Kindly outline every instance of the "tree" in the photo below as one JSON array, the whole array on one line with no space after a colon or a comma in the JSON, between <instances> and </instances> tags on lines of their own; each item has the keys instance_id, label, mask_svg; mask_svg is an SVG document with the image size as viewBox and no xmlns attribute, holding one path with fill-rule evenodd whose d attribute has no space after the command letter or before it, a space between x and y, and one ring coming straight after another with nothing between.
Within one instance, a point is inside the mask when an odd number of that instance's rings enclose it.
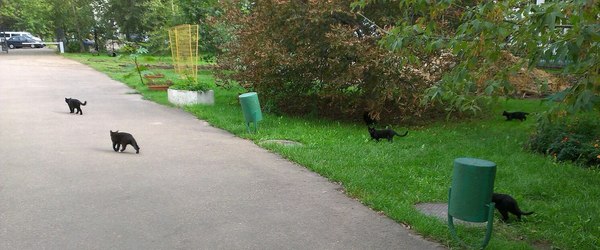
<instances>
[{"instance_id":1,"label":"tree","mask_svg":"<svg viewBox=\"0 0 600 250\"><path fill-rule=\"evenodd\" d=\"M107 11L104 15L106 19L114 20L115 25L119 28L120 33L124 34L127 40L132 41L141 41L146 33L150 28L146 26L149 22L144 22L145 7L148 3L149 0L144 0L140 1L134 0L108 0Z\"/></svg>"},{"instance_id":2,"label":"tree","mask_svg":"<svg viewBox=\"0 0 600 250\"><path fill-rule=\"evenodd\" d=\"M47 1L43 0L39 1L33 1L15 0L13 1L0 1L0 27L8 31L27 31L33 34L43 37L51 33L52 22L49 19L50 6Z\"/></svg>"},{"instance_id":3,"label":"tree","mask_svg":"<svg viewBox=\"0 0 600 250\"><path fill-rule=\"evenodd\" d=\"M562 74L576 78L573 86L555 95L550 99L567 104L569 111L589 110L600 107L600 5L597 0L551 1L538 6L532 1L515 0L503 1L437 1L433 4L424 0L401 0L393 2L405 10L398 19L398 24L387 31L382 43L387 48L402 56L413 59L417 62L430 53L449 52L457 59L457 63L448 72L444 72L442 79L426 91L426 101L435 102L443 102L454 110L479 110L479 101L485 96L507 93L512 87L507 78L524 67L532 68L545 58L554 58L567 64L562 70ZM518 62L504 68L497 67L505 58L506 52L522 56ZM372 0L360 0L352 4L359 9L381 2Z\"/></svg>"},{"instance_id":4,"label":"tree","mask_svg":"<svg viewBox=\"0 0 600 250\"><path fill-rule=\"evenodd\" d=\"M53 21L52 23L55 30L57 39L66 42L67 50L74 51L84 52L83 39L86 39L92 31L95 24L93 6L93 0L70 0L66 1L56 0L47 0L51 7L50 16Z\"/></svg>"},{"instance_id":5,"label":"tree","mask_svg":"<svg viewBox=\"0 0 600 250\"><path fill-rule=\"evenodd\" d=\"M412 67L399 67L407 59L378 46L381 34L363 17L354 14L350 8L350 1L281 1L272 0L252 2L235 1L226 6L226 12L223 16L233 29L233 40L224 47L224 54L219 57L219 65L232 74L222 75L225 79L236 81L248 89L258 91L266 108L272 111L294 114L310 114L323 117L340 118L358 118L366 111L388 120L405 121L430 117L438 107L431 105L420 105L420 94L435 81L437 74ZM392 17L395 7L383 4L370 6L364 10L376 20L394 23Z\"/></svg>"},{"instance_id":6,"label":"tree","mask_svg":"<svg viewBox=\"0 0 600 250\"><path fill-rule=\"evenodd\" d=\"M201 50L210 53L216 53L218 50L218 46L223 42L223 29L213 21L213 18L218 17L222 12L220 5L218 0L178 0L177 3L179 17L174 25L181 24L199 24Z\"/></svg>"}]
</instances>

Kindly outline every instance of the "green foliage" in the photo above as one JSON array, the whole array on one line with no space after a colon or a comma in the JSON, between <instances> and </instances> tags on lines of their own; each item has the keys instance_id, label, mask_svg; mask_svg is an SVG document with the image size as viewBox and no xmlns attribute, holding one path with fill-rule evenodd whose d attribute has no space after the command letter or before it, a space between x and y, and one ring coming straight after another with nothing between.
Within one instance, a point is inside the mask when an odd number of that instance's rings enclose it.
<instances>
[{"instance_id":1,"label":"green foliage","mask_svg":"<svg viewBox=\"0 0 600 250\"><path fill-rule=\"evenodd\" d=\"M65 49L67 53L75 53L80 52L80 46L78 42L76 41L72 41L65 44Z\"/></svg>"},{"instance_id":2,"label":"green foliage","mask_svg":"<svg viewBox=\"0 0 600 250\"><path fill-rule=\"evenodd\" d=\"M142 41L144 36L151 27L149 25L153 22L149 19L156 16L153 11L143 11L155 0L128 1L120 0L108 0L104 10L101 14L105 22L113 21L113 22L122 34L124 34L128 41L135 41L137 42Z\"/></svg>"},{"instance_id":3,"label":"green foliage","mask_svg":"<svg viewBox=\"0 0 600 250\"><path fill-rule=\"evenodd\" d=\"M198 91L202 92L210 89L211 86L207 82L200 80L200 81L195 78L192 76L186 76L185 78L176 80L173 86L169 88L180 90Z\"/></svg>"},{"instance_id":4,"label":"green foliage","mask_svg":"<svg viewBox=\"0 0 600 250\"><path fill-rule=\"evenodd\" d=\"M147 43L146 44L149 50L150 54L157 55L170 55L171 53L169 43L168 30L166 29L156 29L158 30L151 31L149 34L149 38Z\"/></svg>"},{"instance_id":5,"label":"green foliage","mask_svg":"<svg viewBox=\"0 0 600 250\"><path fill-rule=\"evenodd\" d=\"M49 1L44 0L38 1L16 0L9 1L0 1L0 27L5 31L27 31L39 37L44 38L53 32L51 24L45 21L50 17L52 7Z\"/></svg>"},{"instance_id":6,"label":"green foliage","mask_svg":"<svg viewBox=\"0 0 600 250\"><path fill-rule=\"evenodd\" d=\"M480 95L494 95L501 94L511 87L507 79L510 74L517 73L524 67L532 68L542 60L550 58L567 64L560 73L574 78L574 85L563 93L561 101L569 105L572 112L600 107L598 83L600 79L600 7L598 0L584 1L548 1L541 5L536 5L534 1L436 1L435 5L427 1L402 0L393 2L408 11L401 12L396 25L388 31L381 44L407 58L411 58L415 61L421 61L435 52L450 52L456 59L456 64L444 72L444 77L426 92L426 102L440 102L452 106L451 110L479 110L478 102L465 102L472 107L465 107L462 99L470 100ZM502 54L509 52L523 57L511 66L497 67L506 59ZM382 4L379 0L360 0L353 3L356 8L367 8L372 5Z\"/></svg>"},{"instance_id":7,"label":"green foliage","mask_svg":"<svg viewBox=\"0 0 600 250\"><path fill-rule=\"evenodd\" d=\"M129 57L134 63L135 67L134 66L135 71L125 75L126 78L133 76L136 72L139 77L141 84L144 84L142 73L147 70L147 67L143 65L139 64L138 60L140 56L148 53L148 50L145 48L140 46L136 49L135 53L130 54Z\"/></svg>"},{"instance_id":8,"label":"green foliage","mask_svg":"<svg viewBox=\"0 0 600 250\"><path fill-rule=\"evenodd\" d=\"M220 4L218 0L177 0L179 8L180 6L178 20L172 25L174 26L180 24L199 24L199 32L200 40L199 42L200 50L206 53L215 54L219 52L219 47L227 38L227 30L222 23L218 23L215 18L220 16L223 13L220 7Z\"/></svg>"},{"instance_id":9,"label":"green foliage","mask_svg":"<svg viewBox=\"0 0 600 250\"><path fill-rule=\"evenodd\" d=\"M144 43L139 43L133 42L123 41L121 46L118 50L118 53L124 55L129 55L130 58L136 58L146 54L149 54L150 51L146 48L146 44Z\"/></svg>"},{"instance_id":10,"label":"green foliage","mask_svg":"<svg viewBox=\"0 0 600 250\"><path fill-rule=\"evenodd\" d=\"M531 137L527 146L532 151L548 155L559 161L572 161L585 166L600 166L600 117L595 113L585 113L576 117L564 118L554 122L540 123L536 131Z\"/></svg>"}]
</instances>

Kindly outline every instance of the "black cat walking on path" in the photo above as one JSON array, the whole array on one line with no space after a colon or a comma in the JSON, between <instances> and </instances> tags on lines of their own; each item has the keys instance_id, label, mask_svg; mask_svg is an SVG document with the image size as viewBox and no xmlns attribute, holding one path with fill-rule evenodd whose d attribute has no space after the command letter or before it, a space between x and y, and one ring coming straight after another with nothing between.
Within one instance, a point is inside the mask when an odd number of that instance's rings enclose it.
<instances>
[{"instance_id":1,"label":"black cat walking on path","mask_svg":"<svg viewBox=\"0 0 600 250\"><path fill-rule=\"evenodd\" d=\"M75 112L75 114L80 113L78 114L82 115L81 105L85 106L87 103L87 101L84 101L83 103L76 99L69 98L65 98L65 102L68 104L70 111L70 113L74 113L75 110L77 110L77 112Z\"/></svg>"},{"instance_id":2,"label":"black cat walking on path","mask_svg":"<svg viewBox=\"0 0 600 250\"><path fill-rule=\"evenodd\" d=\"M120 150L118 149L122 146L121 150L119 151L123 152L128 144L132 145L136 151L136 154L138 154L140 148L132 135L128 133L116 131L114 133L111 129L110 134L113 145L113 150L116 152Z\"/></svg>"}]
</instances>

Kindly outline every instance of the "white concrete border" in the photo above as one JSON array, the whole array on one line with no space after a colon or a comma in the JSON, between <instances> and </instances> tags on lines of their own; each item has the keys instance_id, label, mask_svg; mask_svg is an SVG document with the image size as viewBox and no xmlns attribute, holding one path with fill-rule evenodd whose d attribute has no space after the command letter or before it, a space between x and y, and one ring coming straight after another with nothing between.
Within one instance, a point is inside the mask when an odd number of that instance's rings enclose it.
<instances>
[{"instance_id":1,"label":"white concrete border","mask_svg":"<svg viewBox=\"0 0 600 250\"><path fill-rule=\"evenodd\" d=\"M214 90L203 91L205 92L182 90L177 90L169 88L168 91L168 101L176 105L181 106L193 104L203 104L214 105Z\"/></svg>"}]
</instances>

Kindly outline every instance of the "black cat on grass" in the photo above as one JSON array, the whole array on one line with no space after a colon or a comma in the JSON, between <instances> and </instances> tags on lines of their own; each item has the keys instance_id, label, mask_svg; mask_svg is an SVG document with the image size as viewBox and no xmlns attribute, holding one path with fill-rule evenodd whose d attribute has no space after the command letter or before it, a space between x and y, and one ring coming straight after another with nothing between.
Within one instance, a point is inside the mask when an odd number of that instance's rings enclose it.
<instances>
[{"instance_id":1,"label":"black cat on grass","mask_svg":"<svg viewBox=\"0 0 600 250\"><path fill-rule=\"evenodd\" d=\"M78 114L82 115L81 105L85 106L87 103L87 101L84 101L83 103L76 99L69 98L65 98L65 102L68 104L70 111L70 113L74 113L75 109L76 110L75 114L80 113Z\"/></svg>"},{"instance_id":2,"label":"black cat on grass","mask_svg":"<svg viewBox=\"0 0 600 250\"><path fill-rule=\"evenodd\" d=\"M396 136L402 137L407 136L408 132L407 130L404 134L400 134L395 131L391 129L382 129L380 130L373 127L368 127L369 135L370 133L371 138L377 141L381 139L386 139L390 142L393 142L393 137Z\"/></svg>"},{"instance_id":3,"label":"black cat on grass","mask_svg":"<svg viewBox=\"0 0 600 250\"><path fill-rule=\"evenodd\" d=\"M113 145L113 148L115 152L119 151L120 146L123 146L122 147L120 151L123 152L128 144L132 145L136 151L136 154L140 153L139 152L140 147L138 146L136 141L132 135L128 133L116 131L114 133L111 129L110 134Z\"/></svg>"},{"instance_id":4,"label":"black cat on grass","mask_svg":"<svg viewBox=\"0 0 600 250\"><path fill-rule=\"evenodd\" d=\"M510 195L497 193L493 193L492 200L495 204L496 209L499 211L502 216L502 220L505 222L509 219L508 212L509 212L517 216L518 220L521 220L521 215L530 215L535 212L525 212L521 211L518 205L516 200L512 197Z\"/></svg>"},{"instance_id":5,"label":"black cat on grass","mask_svg":"<svg viewBox=\"0 0 600 250\"><path fill-rule=\"evenodd\" d=\"M502 115L505 116L507 121L514 120L512 119L517 119L521 121L527 120L526 119L527 117L525 116L529 115L529 113L523 112L510 112L504 111Z\"/></svg>"}]
</instances>

